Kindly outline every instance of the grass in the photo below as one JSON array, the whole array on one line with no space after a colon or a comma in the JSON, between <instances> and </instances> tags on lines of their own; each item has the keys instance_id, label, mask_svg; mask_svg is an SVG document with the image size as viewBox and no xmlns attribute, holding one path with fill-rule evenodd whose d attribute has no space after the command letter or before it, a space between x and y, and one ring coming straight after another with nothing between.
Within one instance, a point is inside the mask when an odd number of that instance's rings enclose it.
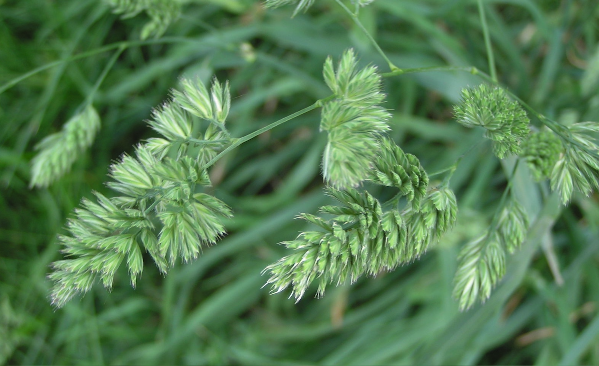
<instances>
[{"instance_id":1,"label":"grass","mask_svg":"<svg viewBox=\"0 0 599 366\"><path fill-rule=\"evenodd\" d=\"M451 108L462 87L479 84L480 79L466 72L430 72L386 78L387 107L393 111L392 136L405 151L417 155L429 173L444 169L473 146L457 168L451 181L460 209L458 225L438 246L416 262L375 278L363 278L352 286L331 287L323 299L312 299L315 289L296 304L284 294L270 296L259 271L286 253L277 243L294 238L305 225L292 218L301 212L313 212L328 199L323 196L319 162L325 140L318 132L319 112L309 113L253 139L219 160L211 171L214 194L235 209L235 218L228 222L229 235L191 264L179 265L165 278L149 265L133 291L124 270L118 273L112 293L100 287L56 311L49 304L48 264L61 257L55 237L80 199L95 190L104 192L108 165L142 139L154 136L144 121L183 74L230 79L233 99L229 125L232 136L242 136L308 106L329 94L320 74L326 56L339 57L346 48L354 47L364 63L372 62L387 72L387 63L335 1L318 0L313 9L290 20L291 7L265 11L257 0L189 1L182 18L170 26L164 38L141 42L138 35L146 20L141 16L122 21L99 1L4 1L0 6L0 216L0 362L7 364L267 364L277 365L498 364L599 364L599 287L598 196L580 197L561 210L544 185L532 186L523 168L513 187L522 204L539 213L521 252L509 258L507 275L486 303L461 314L451 296L457 254L462 245L482 232L489 223L514 161L497 161L477 130L464 129L452 120ZM592 0L566 1L491 0L483 2L499 81L540 112L557 121L599 121L599 97L595 89L582 93L580 83L592 83L592 73L597 67L599 6ZM360 11L360 18L396 67L473 66L487 71L487 52L476 1L422 1L378 0ZM126 47L92 98L103 124L90 151L79 157L70 173L47 189L29 189L29 165L36 142L59 129L91 93L111 57L123 43ZM553 249L564 284L558 285L549 263Z\"/></svg>"}]
</instances>

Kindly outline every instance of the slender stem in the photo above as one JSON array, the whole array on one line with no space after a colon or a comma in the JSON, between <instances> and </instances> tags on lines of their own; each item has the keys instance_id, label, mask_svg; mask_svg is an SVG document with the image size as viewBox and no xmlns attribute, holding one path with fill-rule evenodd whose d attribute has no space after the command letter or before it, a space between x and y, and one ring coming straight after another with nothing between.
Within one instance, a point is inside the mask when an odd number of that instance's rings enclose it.
<instances>
[{"instance_id":1,"label":"slender stem","mask_svg":"<svg viewBox=\"0 0 599 366\"><path fill-rule=\"evenodd\" d=\"M357 15L353 12L340 0L335 0L344 10L351 18L353 21L365 34L379 53L385 60L387 63L391 71L401 70L392 63L385 53L372 36L360 21Z\"/></svg>"},{"instance_id":2,"label":"slender stem","mask_svg":"<svg viewBox=\"0 0 599 366\"><path fill-rule=\"evenodd\" d=\"M400 199L400 198L404 196L404 194L400 192L399 191L396 195L384 203L383 204L382 206L385 207L394 206L398 204Z\"/></svg>"},{"instance_id":3,"label":"slender stem","mask_svg":"<svg viewBox=\"0 0 599 366\"><path fill-rule=\"evenodd\" d=\"M186 42L193 42L198 40L182 37L164 37L164 38L139 41L124 41L111 44L88 51L80 53L62 60L58 60L41 66L17 77L3 84L0 88L0 95L4 92L20 82L40 72L62 64L93 56L105 52L122 47L128 48L138 46L154 44L179 43Z\"/></svg>"},{"instance_id":4,"label":"slender stem","mask_svg":"<svg viewBox=\"0 0 599 366\"><path fill-rule=\"evenodd\" d=\"M342 228L345 231L355 228L359 226L360 222L359 220L355 220L355 221L350 222L343 225Z\"/></svg>"},{"instance_id":5,"label":"slender stem","mask_svg":"<svg viewBox=\"0 0 599 366\"><path fill-rule=\"evenodd\" d=\"M314 104L270 124L249 134L237 139L232 139L233 143L226 148L205 164L201 169L207 169L216 163L219 159L244 143L252 139L261 134L313 110L321 107L327 102L335 98L335 95L331 95L323 99L316 101ZM402 70L395 68L390 73L382 74L383 77L391 77L405 74L432 71L466 71L474 74L488 76L476 68L472 67L450 67L431 67L407 69ZM463 157L462 155L456 164L444 171L453 169L452 172L456 170L457 164ZM343 3L339 3L348 10ZM472 148L464 154L468 153Z\"/></svg>"},{"instance_id":6,"label":"slender stem","mask_svg":"<svg viewBox=\"0 0 599 366\"><path fill-rule=\"evenodd\" d=\"M543 124L553 131L561 138L565 141L575 146L590 155L595 157L599 157L596 151L591 150L585 146L581 144L572 137L570 130L566 127L555 121L541 114L520 98L509 90L505 89L507 93L521 104Z\"/></svg>"},{"instance_id":7,"label":"slender stem","mask_svg":"<svg viewBox=\"0 0 599 366\"><path fill-rule=\"evenodd\" d=\"M144 210L144 215L145 215L149 214L152 209L153 209L161 202L161 198L155 197L154 200L154 202L148 207Z\"/></svg>"},{"instance_id":8,"label":"slender stem","mask_svg":"<svg viewBox=\"0 0 599 366\"><path fill-rule=\"evenodd\" d=\"M475 67L433 66L435 67L425 67L419 68L401 69L386 73L381 74L384 78L405 75L403 74L417 73L435 71L459 71L468 72L474 75L477 75L492 84L503 88L509 96L516 100L542 123L554 132L565 141L579 148L592 156L599 156L597 152L589 150L588 148L582 145L571 136L570 132L567 128L555 121L543 115L508 89L503 87L497 80ZM451 167L435 173L436 174L442 173L451 169Z\"/></svg>"},{"instance_id":9,"label":"slender stem","mask_svg":"<svg viewBox=\"0 0 599 366\"><path fill-rule=\"evenodd\" d=\"M268 131L304 114L321 107L326 103L336 97L334 94L319 100L313 104L284 118L278 120L266 126L244 136L236 139L232 139L233 143L226 148L214 157L203 166L202 170L207 169L216 163L219 159L244 143L258 136L263 133ZM161 200L161 198L155 198L155 201L143 213L148 214ZM204 140L188 139L189 142L204 143ZM217 141L228 141L226 140L214 140Z\"/></svg>"},{"instance_id":10,"label":"slender stem","mask_svg":"<svg viewBox=\"0 0 599 366\"><path fill-rule=\"evenodd\" d=\"M263 133L268 131L293 119L318 108L322 107L327 102L335 98L335 94L328 97L317 101L313 104L284 118L278 120L266 126L244 136L233 140L234 142L204 165L201 169L207 169L222 157L239 146Z\"/></svg>"},{"instance_id":11,"label":"slender stem","mask_svg":"<svg viewBox=\"0 0 599 366\"><path fill-rule=\"evenodd\" d=\"M127 46L121 45L108 62L102 72L85 101L84 106L92 103L96 93L103 82L108 73L112 68L120 55L126 48Z\"/></svg>"},{"instance_id":12,"label":"slender stem","mask_svg":"<svg viewBox=\"0 0 599 366\"><path fill-rule=\"evenodd\" d=\"M478 75L485 74L481 72L481 71L474 67L447 66L434 66L430 67L409 68L403 69L397 69L391 72L380 74L384 77L390 77L402 75L406 74L427 72L436 71L463 71L468 72L474 75Z\"/></svg>"},{"instance_id":13,"label":"slender stem","mask_svg":"<svg viewBox=\"0 0 599 366\"><path fill-rule=\"evenodd\" d=\"M490 70L492 80L497 84L497 76L494 58L494 55L491 43L488 26L486 20L486 18L483 5L482 0L477 0L479 13L481 20L484 37L489 66L489 72Z\"/></svg>"},{"instance_id":14,"label":"slender stem","mask_svg":"<svg viewBox=\"0 0 599 366\"><path fill-rule=\"evenodd\" d=\"M471 146L468 150L461 154L459 158L450 166L441 170L428 175L430 177L444 173L450 170L450 174L444 179L442 186L447 186L448 185L450 180L462 159L484 140L482 140Z\"/></svg>"},{"instance_id":15,"label":"slender stem","mask_svg":"<svg viewBox=\"0 0 599 366\"><path fill-rule=\"evenodd\" d=\"M207 140L201 140L193 138L185 138L187 139L181 141L189 142L198 145L216 145L228 142L231 140L227 139Z\"/></svg>"},{"instance_id":16,"label":"slender stem","mask_svg":"<svg viewBox=\"0 0 599 366\"><path fill-rule=\"evenodd\" d=\"M442 183L442 186L446 187L449 186L449 183L453 175L459 164L464 157L466 155L461 155L456 161L449 169L449 173L445 178Z\"/></svg>"},{"instance_id":17,"label":"slender stem","mask_svg":"<svg viewBox=\"0 0 599 366\"><path fill-rule=\"evenodd\" d=\"M427 175L430 177L431 177L442 174L446 172L451 170L453 174L454 166L456 165L457 161L453 164L451 166L447 167L433 173ZM461 160L461 156L458 160L458 161Z\"/></svg>"},{"instance_id":18,"label":"slender stem","mask_svg":"<svg viewBox=\"0 0 599 366\"><path fill-rule=\"evenodd\" d=\"M496 210L491 223L489 232L494 232L498 224L500 214L504 207L507 200L508 195L511 190L516 172L520 161L520 159L517 159L516 162L508 179L508 184L502 195L498 208Z\"/></svg>"}]
</instances>

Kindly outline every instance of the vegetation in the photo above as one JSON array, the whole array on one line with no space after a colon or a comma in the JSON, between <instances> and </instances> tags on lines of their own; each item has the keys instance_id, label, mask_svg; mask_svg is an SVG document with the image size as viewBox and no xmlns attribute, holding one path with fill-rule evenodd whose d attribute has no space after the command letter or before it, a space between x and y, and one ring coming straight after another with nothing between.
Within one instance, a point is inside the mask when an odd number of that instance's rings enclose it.
<instances>
[{"instance_id":1,"label":"vegetation","mask_svg":"<svg viewBox=\"0 0 599 366\"><path fill-rule=\"evenodd\" d=\"M0 112L3 256L0 266L0 362L11 364L73 363L310 364L594 364L599 362L597 297L599 153L599 6L592 1L442 1L244 0L175 1L149 0L51 2L37 1L1 3Z\"/></svg>"}]
</instances>

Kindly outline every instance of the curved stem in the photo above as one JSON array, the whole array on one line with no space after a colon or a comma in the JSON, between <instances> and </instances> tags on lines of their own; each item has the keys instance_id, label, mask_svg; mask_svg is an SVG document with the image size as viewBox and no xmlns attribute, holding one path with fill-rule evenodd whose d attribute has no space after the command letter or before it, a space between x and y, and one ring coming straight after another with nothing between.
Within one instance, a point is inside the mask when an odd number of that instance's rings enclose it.
<instances>
[{"instance_id":1,"label":"curved stem","mask_svg":"<svg viewBox=\"0 0 599 366\"><path fill-rule=\"evenodd\" d=\"M351 18L356 25L362 30L381 56L385 59L391 71L401 70L393 64L379 45L376 41L360 21L357 15L353 12L340 0L335 0L344 10Z\"/></svg>"},{"instance_id":2,"label":"curved stem","mask_svg":"<svg viewBox=\"0 0 599 366\"><path fill-rule=\"evenodd\" d=\"M96 93L103 82L108 73L112 68L117 59L126 48L127 46L121 45L118 49L113 55L103 70L99 78L98 78L91 91L85 100L84 105L87 105L92 103Z\"/></svg>"},{"instance_id":3,"label":"curved stem","mask_svg":"<svg viewBox=\"0 0 599 366\"><path fill-rule=\"evenodd\" d=\"M462 159L484 140L480 140L480 141L473 145L466 151L462 154L459 157L452 165L446 168L440 170L428 175L430 177L444 173L450 170L450 174L443 180L442 186L448 186L450 180Z\"/></svg>"},{"instance_id":4,"label":"curved stem","mask_svg":"<svg viewBox=\"0 0 599 366\"><path fill-rule=\"evenodd\" d=\"M127 48L153 44L177 43L186 42L193 42L198 40L182 37L167 37L163 38L140 41L126 41L118 42L94 49L95 50L86 51L64 59L48 63L19 76L3 84L0 88L0 94L4 92L20 82L40 72L62 64L93 56L105 52L123 47Z\"/></svg>"},{"instance_id":5,"label":"curved stem","mask_svg":"<svg viewBox=\"0 0 599 366\"><path fill-rule=\"evenodd\" d=\"M193 138L190 137L183 140L182 141L191 143L202 146L209 145L217 145L231 141L228 139L206 140L202 140Z\"/></svg>"},{"instance_id":6,"label":"curved stem","mask_svg":"<svg viewBox=\"0 0 599 366\"><path fill-rule=\"evenodd\" d=\"M322 107L327 102L335 98L335 94L328 97L317 101L313 104L284 118L278 120L266 126L244 136L233 140L234 142L218 154L203 166L202 169L207 169L222 157L239 146L263 133L268 131L293 119L318 108Z\"/></svg>"},{"instance_id":7,"label":"curved stem","mask_svg":"<svg viewBox=\"0 0 599 366\"><path fill-rule=\"evenodd\" d=\"M494 55L491 43L489 32L483 5L482 0L478 0L478 9L481 20L484 37L489 66L489 72L490 70L492 80L497 84L497 76L495 63L494 59Z\"/></svg>"},{"instance_id":8,"label":"curved stem","mask_svg":"<svg viewBox=\"0 0 599 366\"><path fill-rule=\"evenodd\" d=\"M479 70L475 67L471 67L449 66L433 66L431 67L408 68L404 69L397 69L391 72L381 74L381 76L386 77L390 77L402 75L406 74L427 72L436 71L461 71L468 72L474 75L486 75Z\"/></svg>"},{"instance_id":9,"label":"curved stem","mask_svg":"<svg viewBox=\"0 0 599 366\"><path fill-rule=\"evenodd\" d=\"M562 125L538 112L534 108L508 89L503 87L497 80L475 67L434 66L432 67L413 68L405 69L400 69L387 73L380 74L385 78L390 77L413 73L417 73L435 71L458 71L467 72L479 76L488 82L504 89L508 95L517 101L527 110L538 119L541 123L549 128L565 141L579 148L592 156L599 157L598 153L590 150L573 139L568 129ZM439 174L449 170L452 168L448 168L434 174Z\"/></svg>"},{"instance_id":10,"label":"curved stem","mask_svg":"<svg viewBox=\"0 0 599 366\"><path fill-rule=\"evenodd\" d=\"M509 177L508 178L508 184L502 195L498 208L496 210L491 223L489 232L494 232L498 223L499 217L502 210L506 203L508 194L511 190L516 172L520 161L520 159L517 159L515 164Z\"/></svg>"},{"instance_id":11,"label":"curved stem","mask_svg":"<svg viewBox=\"0 0 599 366\"><path fill-rule=\"evenodd\" d=\"M595 151L589 149L574 139L572 137L570 130L566 127L555 121L541 114L520 98L509 90L505 89L508 94L509 95L520 103L544 125L546 126L559 136L560 138L568 143L573 145L590 155L599 158L599 154Z\"/></svg>"},{"instance_id":12,"label":"curved stem","mask_svg":"<svg viewBox=\"0 0 599 366\"><path fill-rule=\"evenodd\" d=\"M144 210L144 215L148 215L161 201L161 199L157 197L154 197L154 202L148 207Z\"/></svg>"}]
</instances>

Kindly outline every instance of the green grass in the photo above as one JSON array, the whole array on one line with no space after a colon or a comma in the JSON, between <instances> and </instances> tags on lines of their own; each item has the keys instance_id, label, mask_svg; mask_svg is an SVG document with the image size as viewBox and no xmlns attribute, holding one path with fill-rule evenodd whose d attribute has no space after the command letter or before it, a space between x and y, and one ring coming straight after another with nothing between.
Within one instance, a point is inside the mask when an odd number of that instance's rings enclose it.
<instances>
[{"instance_id":1,"label":"green grass","mask_svg":"<svg viewBox=\"0 0 599 366\"><path fill-rule=\"evenodd\" d=\"M230 234L190 264L178 265L163 278L153 266L147 266L135 290L130 287L125 269L119 270L111 293L99 286L57 311L49 304L49 263L62 258L56 237L79 200L96 190L106 194L108 165L143 139L156 136L144 122L184 75L231 80L232 106L228 124L232 136L240 137L306 107L329 94L322 78L322 65L329 54L337 60L346 48L354 47L363 63L372 63L388 73L387 63L341 8L333 0L318 0L308 12L291 19L292 6L267 11L255 0L187 1L181 18L169 27L163 38L138 41L147 18L118 19L101 1L0 0L0 364L241 364L246 365L529 364L599 364L599 196L576 196L568 207L561 207L546 185L533 185L524 168L514 180L514 193L529 211L538 213L521 251L509 257L507 274L485 304L461 313L451 294L459 249L487 228L515 161L498 161L478 130L464 128L453 121L452 110L463 87L477 85L482 79L465 72L429 72L385 78L386 106L393 112L391 137L407 152L417 155L428 173L444 169L472 147L450 180L460 206L458 226L418 261L374 278L361 278L356 284L330 288L323 299L314 299L315 287L296 305L286 292L269 296L263 268L288 253L278 242L292 239L307 226L293 217L330 202L322 193L320 159L326 140L318 131L319 111L313 111L249 141L219 160L211 170L212 193L234 208L235 218L225 223ZM593 0L563 1L492 0L483 2L500 83L544 115L561 122L599 121L599 86L596 81L599 64L599 6ZM360 11L360 18L396 67L473 66L488 72L487 52L476 1L444 0L378 0ZM91 94L104 69L123 41L126 47L94 95L93 103L103 123L90 150L79 157L69 173L46 189L28 189L34 144L60 129ZM564 284L558 285L550 264L554 257Z\"/></svg>"}]
</instances>

